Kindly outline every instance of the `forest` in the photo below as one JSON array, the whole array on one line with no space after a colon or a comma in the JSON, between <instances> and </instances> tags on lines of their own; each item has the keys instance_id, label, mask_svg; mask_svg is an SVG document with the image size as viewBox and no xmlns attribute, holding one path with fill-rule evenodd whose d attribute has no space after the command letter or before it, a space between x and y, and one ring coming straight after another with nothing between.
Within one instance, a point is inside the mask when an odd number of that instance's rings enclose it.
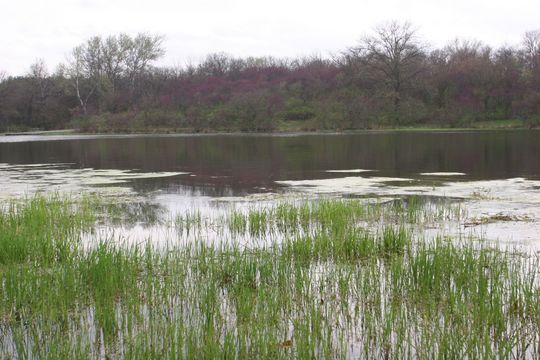
<instances>
[{"instance_id":1,"label":"forest","mask_svg":"<svg viewBox=\"0 0 540 360\"><path fill-rule=\"evenodd\" d=\"M392 21L379 26L339 53L326 56L316 55L299 58L253 57L239 58L223 53L210 54L199 63L173 67L157 66L157 62L165 53L163 36L153 34L94 36L74 48L65 63L50 71L43 59L37 59L23 76L12 76L0 70L0 132L37 130L74 129L84 132L191 132L244 131L248 132L348 130L414 127L431 128L464 128L484 125L497 127L512 126L532 128L540 125L540 30L526 32L519 44L495 48L476 40L455 39L443 47L432 47L418 35L418 31L411 23Z\"/></svg>"}]
</instances>

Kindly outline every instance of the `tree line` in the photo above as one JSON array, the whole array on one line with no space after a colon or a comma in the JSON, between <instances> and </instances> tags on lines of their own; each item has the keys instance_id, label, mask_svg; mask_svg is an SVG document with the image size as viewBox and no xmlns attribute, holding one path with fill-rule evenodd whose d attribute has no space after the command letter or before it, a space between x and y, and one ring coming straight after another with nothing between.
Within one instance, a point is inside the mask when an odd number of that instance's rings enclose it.
<instances>
[{"instance_id":1,"label":"tree line","mask_svg":"<svg viewBox=\"0 0 540 360\"><path fill-rule=\"evenodd\" d=\"M175 67L157 67L154 62L164 55L163 37L151 34L94 36L73 49L67 62L50 74L43 59L37 60L24 76L10 76L0 71L0 131L39 129L79 128L85 131L222 131L335 130L414 126L460 127L488 121L519 120L528 126L540 125L540 30L526 32L520 45L494 48L479 41L456 39L443 48L433 48L424 43L411 24L392 21L377 27L353 46L329 57L314 56L294 59L267 57L236 58L222 53L210 54L200 64Z\"/></svg>"}]
</instances>

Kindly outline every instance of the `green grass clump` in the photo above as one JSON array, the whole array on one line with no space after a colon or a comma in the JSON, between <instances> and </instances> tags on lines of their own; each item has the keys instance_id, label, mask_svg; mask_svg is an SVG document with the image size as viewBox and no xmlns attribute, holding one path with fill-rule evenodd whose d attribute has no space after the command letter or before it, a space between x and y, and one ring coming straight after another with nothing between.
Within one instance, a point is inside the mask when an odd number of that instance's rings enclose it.
<instances>
[{"instance_id":1,"label":"green grass clump","mask_svg":"<svg viewBox=\"0 0 540 360\"><path fill-rule=\"evenodd\" d=\"M95 219L91 207L91 198L82 199L75 208L73 202L70 198L57 195L50 198L37 195L23 202L11 201L0 213L0 265L5 265L36 261L42 263L48 263L68 260L76 253L81 232L93 225Z\"/></svg>"},{"instance_id":2,"label":"green grass clump","mask_svg":"<svg viewBox=\"0 0 540 360\"><path fill-rule=\"evenodd\" d=\"M406 233L404 228L396 229L389 227L385 228L381 234L373 235L363 229L351 228L347 227L341 231L337 231L335 227L331 232L321 232L314 236L299 237L285 240L282 246L282 255L295 260L311 262L315 260L331 260L335 261L359 259L376 256L389 256L395 254L403 254L410 244L410 235Z\"/></svg>"},{"instance_id":3,"label":"green grass clump","mask_svg":"<svg viewBox=\"0 0 540 360\"><path fill-rule=\"evenodd\" d=\"M132 247L93 237L82 247L79 233L90 228L98 208L81 201L39 198L2 208L2 228L13 234L31 234L30 229L39 229L50 243L45 250L26 249L26 256L10 255L0 268L0 358L7 358L300 358L537 358L539 353L540 297L538 257L533 254L522 254L463 239L424 241L408 228L408 219L418 222L433 218L420 203L405 206L367 205L357 201L328 200L230 212L223 222L212 222L217 234L240 236L242 241L209 242L199 236L198 228L210 224L195 211L182 216L176 224L195 238L191 241L154 247L151 242ZM379 228L365 229L365 221L375 219L383 224ZM261 245L260 239L274 236L278 230L283 236ZM57 252L69 243L69 253ZM35 219L23 214L41 214Z\"/></svg>"}]
</instances>

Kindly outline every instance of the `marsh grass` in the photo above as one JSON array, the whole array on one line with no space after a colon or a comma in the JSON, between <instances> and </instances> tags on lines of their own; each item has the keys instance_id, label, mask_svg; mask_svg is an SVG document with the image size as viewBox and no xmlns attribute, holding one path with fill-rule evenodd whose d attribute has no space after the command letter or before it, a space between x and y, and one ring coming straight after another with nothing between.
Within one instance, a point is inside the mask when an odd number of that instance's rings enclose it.
<instances>
[{"instance_id":1,"label":"marsh grass","mask_svg":"<svg viewBox=\"0 0 540 360\"><path fill-rule=\"evenodd\" d=\"M358 201L327 200L232 212L212 224L254 241L280 231L283 237L260 246L244 246L234 242L208 243L203 238L157 248L151 244L127 247L97 238L91 248L78 246L80 233L91 229L93 207L82 201L75 205L68 199L35 198L3 208L0 222L1 246L7 249L11 240L18 241L16 249L3 255L0 270L0 358L322 358L539 358L540 294L537 255L501 250L484 242L472 242L466 239L423 241L405 223L431 221L438 216L422 205L366 205ZM192 232L208 225L196 211L183 215L177 225ZM367 229L364 225L369 220L383 224L379 227ZM22 244L24 234L38 234L26 244Z\"/></svg>"},{"instance_id":2,"label":"marsh grass","mask_svg":"<svg viewBox=\"0 0 540 360\"><path fill-rule=\"evenodd\" d=\"M93 199L89 197L85 197L74 204L72 199L65 196L55 195L49 199L39 196L29 198L22 202L14 200L6 204L0 213L0 265L5 265L29 262L49 263L66 261L77 252L77 247L81 232L93 226L95 220L92 203Z\"/></svg>"}]
</instances>

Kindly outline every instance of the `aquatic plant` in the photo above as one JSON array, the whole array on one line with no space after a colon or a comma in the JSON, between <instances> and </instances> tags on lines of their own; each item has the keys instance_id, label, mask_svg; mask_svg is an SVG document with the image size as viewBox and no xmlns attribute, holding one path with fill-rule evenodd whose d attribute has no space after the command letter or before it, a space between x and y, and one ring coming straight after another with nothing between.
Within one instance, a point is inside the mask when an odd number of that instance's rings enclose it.
<instances>
[{"instance_id":1,"label":"aquatic plant","mask_svg":"<svg viewBox=\"0 0 540 360\"><path fill-rule=\"evenodd\" d=\"M535 358L539 354L540 299L538 255L500 249L490 243L440 237L428 242L409 227L406 222L437 218L423 212L436 209L420 205L368 204L355 200L330 199L229 212L225 219L216 219L211 226L221 226L244 241L207 242L196 229L210 224L193 211L182 215L177 225L198 235L191 240L157 246L153 242L131 246L92 236L91 225L101 207L63 197L41 198L11 204L1 209L0 220L1 247L8 249L10 238L18 244L3 255L0 265L0 357L5 358L222 358L360 357L369 358ZM89 244L80 247L80 232L90 237ZM383 223L378 227L366 228L366 219ZM29 244L23 244L23 235L37 233ZM265 237L272 239L264 244L259 241ZM284 237L272 236L279 230Z\"/></svg>"}]
</instances>

